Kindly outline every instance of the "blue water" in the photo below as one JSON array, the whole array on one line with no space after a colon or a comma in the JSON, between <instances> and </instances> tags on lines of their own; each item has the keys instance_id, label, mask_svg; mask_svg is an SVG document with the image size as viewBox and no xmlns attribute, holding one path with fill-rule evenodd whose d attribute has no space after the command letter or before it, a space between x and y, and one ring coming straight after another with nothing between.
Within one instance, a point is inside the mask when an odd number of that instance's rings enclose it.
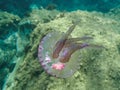
<instances>
[{"instance_id":1,"label":"blue water","mask_svg":"<svg viewBox=\"0 0 120 90\"><path fill-rule=\"evenodd\" d=\"M120 0L0 0L0 37L0 74L0 90L2 90L4 84L8 74L12 72L13 71L16 64L16 58L22 56L23 54L22 52L26 50L25 48L30 48L26 46L29 44L29 36L35 26L34 25L30 26L31 25L27 23L28 25L28 27L24 27L24 25L19 25L20 19L21 18L23 18L29 16L28 14L34 9L39 9L44 8L48 10L51 10L56 9L62 12L62 11L66 11L68 12L78 10L83 10L91 12L94 11L98 12L107 13L112 9L118 7L120 7ZM6 13L3 12L8 12L9 14L13 14L18 16L17 19L19 18L19 20L13 20L14 24L9 22L10 23L4 22L2 24L2 20L8 20L9 16L7 18ZM28 41L20 46L18 42L19 38L23 38ZM20 27L16 27L18 26L21 26ZM18 47L19 45L20 47L20 48ZM9 52L11 51L12 53Z\"/></svg>"},{"instance_id":2,"label":"blue water","mask_svg":"<svg viewBox=\"0 0 120 90\"><path fill-rule=\"evenodd\" d=\"M31 8L41 8L41 7L45 8L49 6L50 4L54 4L56 9L63 11L65 10L67 11L71 11L80 9L83 10L94 11L107 12L111 9L118 6L120 4L120 0L22 0L24 1L20 0L0 0L0 10L5 11L6 11L17 14L20 16L23 16L30 11Z\"/></svg>"}]
</instances>

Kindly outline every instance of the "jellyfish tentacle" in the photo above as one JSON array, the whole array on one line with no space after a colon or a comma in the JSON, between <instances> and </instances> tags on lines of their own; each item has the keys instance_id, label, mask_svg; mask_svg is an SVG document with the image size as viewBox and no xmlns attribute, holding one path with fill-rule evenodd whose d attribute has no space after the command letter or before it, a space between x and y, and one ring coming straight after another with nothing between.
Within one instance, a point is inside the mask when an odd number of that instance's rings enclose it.
<instances>
[{"instance_id":1,"label":"jellyfish tentacle","mask_svg":"<svg viewBox=\"0 0 120 90\"><path fill-rule=\"evenodd\" d=\"M67 41L73 42L77 41L86 40L93 39L93 38L89 36L85 36L83 37L71 38L67 39Z\"/></svg>"},{"instance_id":2,"label":"jellyfish tentacle","mask_svg":"<svg viewBox=\"0 0 120 90\"><path fill-rule=\"evenodd\" d=\"M75 51L88 47L101 48L102 48L102 46L93 44L81 43L70 43L72 44L68 44L65 46L64 47L61 54L59 59L60 61L60 62L64 63L68 62L71 56Z\"/></svg>"},{"instance_id":3,"label":"jellyfish tentacle","mask_svg":"<svg viewBox=\"0 0 120 90\"><path fill-rule=\"evenodd\" d=\"M69 28L67 32L66 32L62 38L65 39L69 38L68 37L72 32L76 26L76 23L75 23L70 27Z\"/></svg>"},{"instance_id":4,"label":"jellyfish tentacle","mask_svg":"<svg viewBox=\"0 0 120 90\"><path fill-rule=\"evenodd\" d=\"M87 47L100 48L105 48L103 46L94 44L82 43L81 45L80 43L79 49L81 49Z\"/></svg>"},{"instance_id":5,"label":"jellyfish tentacle","mask_svg":"<svg viewBox=\"0 0 120 90\"><path fill-rule=\"evenodd\" d=\"M85 36L83 37L71 38L67 39L65 43L66 45L74 42L85 40L93 39L93 38L89 36Z\"/></svg>"},{"instance_id":6,"label":"jellyfish tentacle","mask_svg":"<svg viewBox=\"0 0 120 90\"><path fill-rule=\"evenodd\" d=\"M52 57L54 58L58 58L60 52L65 44L66 41L68 37L74 29L76 25L76 23L72 25L68 30L62 37L58 42L57 40L57 44L56 42L55 47L53 51Z\"/></svg>"},{"instance_id":7,"label":"jellyfish tentacle","mask_svg":"<svg viewBox=\"0 0 120 90\"><path fill-rule=\"evenodd\" d=\"M72 44L67 44L64 48L63 46L63 50L62 50L59 58L60 62L64 63L68 62L71 56L74 52L78 50L80 45L76 43L70 43Z\"/></svg>"}]
</instances>

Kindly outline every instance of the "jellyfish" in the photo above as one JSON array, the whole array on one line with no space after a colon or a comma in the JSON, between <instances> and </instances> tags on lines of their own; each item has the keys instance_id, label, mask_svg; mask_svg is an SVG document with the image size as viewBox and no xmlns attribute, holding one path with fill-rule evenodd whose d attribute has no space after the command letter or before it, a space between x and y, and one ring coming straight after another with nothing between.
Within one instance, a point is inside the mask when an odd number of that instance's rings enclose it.
<instances>
[{"instance_id":1,"label":"jellyfish","mask_svg":"<svg viewBox=\"0 0 120 90\"><path fill-rule=\"evenodd\" d=\"M69 28L66 33L64 33L56 31L49 33L44 37L42 39L39 45L38 51L38 55L39 61L41 65L47 73L55 77L64 78L66 78L72 76L80 67L80 62L81 58L80 53L80 49L87 47L99 47L101 46L87 43L82 43L78 41L84 40L93 39L92 37L88 36L79 37L75 38L71 38L69 37L72 32L76 26L76 23L72 23L74 24L70 27Z\"/></svg>"}]
</instances>

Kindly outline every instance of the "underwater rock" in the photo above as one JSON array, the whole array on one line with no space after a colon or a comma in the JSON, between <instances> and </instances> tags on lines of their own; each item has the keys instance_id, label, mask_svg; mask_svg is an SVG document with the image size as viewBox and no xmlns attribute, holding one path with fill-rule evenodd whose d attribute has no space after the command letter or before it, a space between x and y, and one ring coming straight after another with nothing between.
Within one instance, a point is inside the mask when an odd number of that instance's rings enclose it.
<instances>
[{"instance_id":1,"label":"underwater rock","mask_svg":"<svg viewBox=\"0 0 120 90\"><path fill-rule=\"evenodd\" d=\"M49 11L49 10L44 9L38 10L40 9L33 9L31 13L28 14L28 17L25 18L21 20L22 21L18 24L21 25L29 24L32 25L36 25L41 22L41 23L45 23L49 22L54 19L55 19L56 15L58 15L60 12L56 10Z\"/></svg>"},{"instance_id":2,"label":"underwater rock","mask_svg":"<svg viewBox=\"0 0 120 90\"><path fill-rule=\"evenodd\" d=\"M17 24L20 22L21 18L19 16L11 14L7 12L0 12L0 54L1 52L0 59L0 72L4 71L4 70L6 71L7 69L7 74L6 72L0 73L0 78L1 76L0 80L2 83L0 87L1 88L2 88L5 82L5 79L7 79L7 77L11 74L14 69L14 68L16 65L16 64L19 60L19 58L23 57L25 52L24 53L25 49L25 48L29 42L29 38L30 30L32 29L26 29L26 30L22 28L20 28L21 26Z\"/></svg>"},{"instance_id":3,"label":"underwater rock","mask_svg":"<svg viewBox=\"0 0 120 90\"><path fill-rule=\"evenodd\" d=\"M7 12L2 12L1 10L0 15L0 54L1 52L0 59L0 78L1 76L0 81L0 87L1 89L3 85L7 76L10 72L12 72L13 69L10 70L10 65L13 61L14 62L13 58L16 54L16 35L15 35L17 31L17 25L20 20L21 20L19 16L11 14Z\"/></svg>"},{"instance_id":4,"label":"underwater rock","mask_svg":"<svg viewBox=\"0 0 120 90\"><path fill-rule=\"evenodd\" d=\"M118 25L120 26L120 22L113 18L109 17L109 15L104 15L106 14L96 12L78 11L73 11L75 12L65 13L64 17L58 18L56 18L50 22L46 23L42 23L40 22L31 34L30 37L30 43L29 45L31 46L26 54L16 65L14 72L9 77L7 80L3 90L111 90L120 89L120 84L119 80L120 76L120 68L119 61L120 55L117 48L120 42L120 37ZM74 32L70 35L73 37L78 37L86 35L90 35L95 39L92 41L87 41L90 43L96 43L105 47L104 49L98 49L92 48L81 50L79 54L81 55L81 61L79 64L81 68L72 76L69 78L63 79L59 79L55 77L53 77L49 75L43 70L41 65L39 63L37 55L38 46L41 39L46 35L52 31L65 32L69 27L72 23L71 22L74 21L79 21ZM51 45L47 45L44 47L48 47Z\"/></svg>"},{"instance_id":5,"label":"underwater rock","mask_svg":"<svg viewBox=\"0 0 120 90\"><path fill-rule=\"evenodd\" d=\"M20 21L20 17L16 15L8 13L9 12L2 12L1 10L0 15L0 27L3 26L9 26L9 24L14 24L15 22L15 24Z\"/></svg>"},{"instance_id":6,"label":"underwater rock","mask_svg":"<svg viewBox=\"0 0 120 90\"><path fill-rule=\"evenodd\" d=\"M109 12L109 15L113 18L114 18L119 21L120 19L120 4L118 7L117 5L114 9L113 7Z\"/></svg>"},{"instance_id":7,"label":"underwater rock","mask_svg":"<svg viewBox=\"0 0 120 90\"><path fill-rule=\"evenodd\" d=\"M15 15L5 12L0 12L0 39L4 39L11 34L17 31L17 25L21 19L20 18L19 16Z\"/></svg>"}]
</instances>

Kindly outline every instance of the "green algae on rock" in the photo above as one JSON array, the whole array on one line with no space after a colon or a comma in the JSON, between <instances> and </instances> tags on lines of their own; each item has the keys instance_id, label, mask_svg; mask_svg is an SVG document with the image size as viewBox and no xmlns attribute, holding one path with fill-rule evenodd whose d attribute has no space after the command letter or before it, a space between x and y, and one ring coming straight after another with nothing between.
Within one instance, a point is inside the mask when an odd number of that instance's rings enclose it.
<instances>
[{"instance_id":1,"label":"green algae on rock","mask_svg":"<svg viewBox=\"0 0 120 90\"><path fill-rule=\"evenodd\" d=\"M31 13L29 13L28 17L25 18L21 20L22 21L18 24L20 25L29 24L36 25L41 22L41 23L45 23L49 22L54 19L55 19L56 15L58 15L60 12L56 10L48 11L50 10L43 9L39 10L35 9L34 11L33 9Z\"/></svg>"},{"instance_id":2,"label":"green algae on rock","mask_svg":"<svg viewBox=\"0 0 120 90\"><path fill-rule=\"evenodd\" d=\"M4 36L8 37L5 35L9 35L7 34L17 31L17 27L16 27L19 22L21 19L19 16L11 14L7 12L0 12L0 39L4 39L6 37Z\"/></svg>"}]
</instances>

